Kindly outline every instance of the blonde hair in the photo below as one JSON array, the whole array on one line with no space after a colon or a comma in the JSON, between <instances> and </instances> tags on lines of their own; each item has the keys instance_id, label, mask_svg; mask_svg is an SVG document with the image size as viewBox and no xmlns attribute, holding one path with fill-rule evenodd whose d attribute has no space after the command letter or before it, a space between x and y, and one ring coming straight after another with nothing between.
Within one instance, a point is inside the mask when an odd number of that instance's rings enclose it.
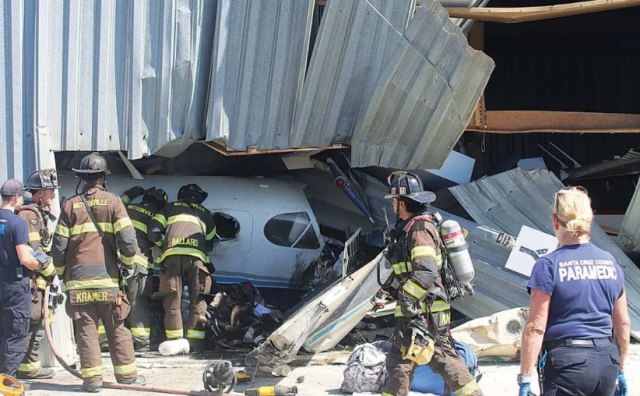
<instances>
[{"instance_id":1,"label":"blonde hair","mask_svg":"<svg viewBox=\"0 0 640 396\"><path fill-rule=\"evenodd\" d=\"M568 187L561 190L556 194L554 203L553 212L556 216L561 227L568 231L573 237L577 237L590 234L591 226L593 219L593 211L591 205L591 201L588 195L587 190L582 187Z\"/></svg>"}]
</instances>

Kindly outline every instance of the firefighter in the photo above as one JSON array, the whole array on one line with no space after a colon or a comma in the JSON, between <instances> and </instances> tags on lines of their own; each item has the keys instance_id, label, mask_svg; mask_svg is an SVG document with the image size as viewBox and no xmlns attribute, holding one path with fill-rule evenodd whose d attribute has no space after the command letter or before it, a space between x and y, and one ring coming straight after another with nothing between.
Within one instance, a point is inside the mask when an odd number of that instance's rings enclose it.
<instances>
[{"instance_id":1,"label":"firefighter","mask_svg":"<svg viewBox=\"0 0 640 396\"><path fill-rule=\"evenodd\" d=\"M164 190L153 188L145 191L142 187L136 186L124 193L121 197L123 202L127 203L126 208L135 229L140 252L135 261L145 267L145 271L142 271L135 277L128 280L128 296L131 303L131 311L129 319L130 327L136 351L148 349L150 334L150 318L151 312L148 297L151 297L152 279L148 274L153 268L153 260L151 250L153 246L150 242L147 234L148 226L154 216L163 209L169 198ZM142 195L142 204L132 204L131 201Z\"/></svg>"},{"instance_id":2,"label":"firefighter","mask_svg":"<svg viewBox=\"0 0 640 396\"><path fill-rule=\"evenodd\" d=\"M435 339L435 348L428 364L432 370L443 378L447 387L457 396L481 396L482 392L463 361L455 351L449 330L450 314L450 302L442 279L443 255L442 242L436 225L437 217L427 211L427 205L435 200L435 194L424 190L421 179L417 175L406 172L395 172L389 177L390 193L384 198L392 199L394 211L398 218L396 228L390 232L389 260L392 264L395 277L399 282L396 289L397 304L395 315L397 323L392 340L393 346L387 357L387 368L389 375L383 390L383 396L408 396L415 367L414 361L404 358L412 343L409 335L416 329L424 329Z\"/></svg>"},{"instance_id":3,"label":"firefighter","mask_svg":"<svg viewBox=\"0 0 640 396\"><path fill-rule=\"evenodd\" d=\"M76 324L77 342L81 361L82 389L89 392L98 392L102 385L103 373L102 359L98 339L98 322L101 318L106 331L116 379L119 383L145 385L145 378L137 375L132 337L124 322L130 310L130 304L124 292L124 279L136 275L135 257L138 252L135 230L119 196L106 192L104 185L105 177L108 172L105 158L96 152L83 157L79 169L72 169L84 184L81 193L68 199L63 206L53 240L52 255L57 274L64 280L64 288L67 294L67 311ZM122 268L118 268L119 260L115 249L119 250Z\"/></svg>"},{"instance_id":4,"label":"firefighter","mask_svg":"<svg viewBox=\"0 0 640 396\"><path fill-rule=\"evenodd\" d=\"M51 206L56 196L56 191L59 187L56 173L54 169L36 171L28 178L27 189L32 195L32 204L24 205L15 213L28 224L30 247L35 251L49 253L52 234L48 227L51 222L55 222L56 218L51 212ZM43 324L43 308L46 309L48 302L44 302L44 292L55 276L55 268L51 266L45 270L38 273L31 271L27 271L32 291L32 298L30 326L26 352L17 374L19 379L49 379L54 377L55 373L51 368L42 368L39 354L40 344L45 335Z\"/></svg>"},{"instance_id":5,"label":"firefighter","mask_svg":"<svg viewBox=\"0 0 640 396\"><path fill-rule=\"evenodd\" d=\"M191 346L191 350L196 352L204 350L205 326L197 320L206 313L206 303L203 297L211 291L214 268L209 259L208 253L211 249L216 232L215 224L211 213L202 205L208 194L195 184L182 186L178 193L178 201L166 205L163 211L155 216L149 226L149 240L162 248L162 255L160 259L160 292L166 295L163 303L165 314L164 320L166 336L169 340L184 338L181 311L181 298L184 284L186 281L190 295L189 317L187 323L187 338Z\"/></svg>"}]
</instances>

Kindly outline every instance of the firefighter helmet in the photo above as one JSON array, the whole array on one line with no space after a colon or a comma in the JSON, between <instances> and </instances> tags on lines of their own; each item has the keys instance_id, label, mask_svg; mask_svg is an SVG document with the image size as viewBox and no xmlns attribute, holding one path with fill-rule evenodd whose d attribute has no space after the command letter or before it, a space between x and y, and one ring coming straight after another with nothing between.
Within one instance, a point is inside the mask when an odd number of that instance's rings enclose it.
<instances>
[{"instance_id":1,"label":"firefighter helmet","mask_svg":"<svg viewBox=\"0 0 640 396\"><path fill-rule=\"evenodd\" d=\"M435 194L429 191L425 191L420 177L412 173L402 171L392 172L388 179L388 182L390 186L390 194L385 196L386 199L397 198L406 198L421 204L428 204L433 202L436 198Z\"/></svg>"},{"instance_id":2,"label":"firefighter helmet","mask_svg":"<svg viewBox=\"0 0 640 396\"><path fill-rule=\"evenodd\" d=\"M57 174L55 169L45 169L37 171L30 175L26 188L28 191L32 192L41 190L58 189L60 188L58 182Z\"/></svg>"},{"instance_id":3,"label":"firefighter helmet","mask_svg":"<svg viewBox=\"0 0 640 396\"><path fill-rule=\"evenodd\" d=\"M160 189L153 189L145 192L141 202L150 204L161 209L168 201L168 195L164 190Z\"/></svg>"},{"instance_id":4,"label":"firefighter helmet","mask_svg":"<svg viewBox=\"0 0 640 396\"><path fill-rule=\"evenodd\" d=\"M187 184L189 185L182 186L179 191L177 196L179 200L183 201L192 200L199 204L205 201L208 195L205 191L200 188L197 184Z\"/></svg>"},{"instance_id":5,"label":"firefighter helmet","mask_svg":"<svg viewBox=\"0 0 640 396\"><path fill-rule=\"evenodd\" d=\"M94 152L84 157L82 160L79 168L72 168L73 172L77 174L98 174L100 173L109 174L107 167L107 163L105 158L101 154Z\"/></svg>"}]
</instances>

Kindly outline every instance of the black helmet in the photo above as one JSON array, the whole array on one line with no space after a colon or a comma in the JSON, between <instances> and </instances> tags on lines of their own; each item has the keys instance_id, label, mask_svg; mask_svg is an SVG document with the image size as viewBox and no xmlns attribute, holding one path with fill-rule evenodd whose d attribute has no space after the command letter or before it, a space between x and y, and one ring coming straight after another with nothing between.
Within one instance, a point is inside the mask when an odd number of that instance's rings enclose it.
<instances>
[{"instance_id":1,"label":"black helmet","mask_svg":"<svg viewBox=\"0 0 640 396\"><path fill-rule=\"evenodd\" d=\"M204 191L196 184L189 184L180 188L177 196L179 200L185 201L192 200L200 204L206 200L208 194Z\"/></svg>"},{"instance_id":2,"label":"black helmet","mask_svg":"<svg viewBox=\"0 0 640 396\"><path fill-rule=\"evenodd\" d=\"M94 152L84 157L81 162L79 169L73 168L71 169L77 174L98 174L100 173L109 174L107 167L107 163L105 158L97 152Z\"/></svg>"},{"instance_id":3,"label":"black helmet","mask_svg":"<svg viewBox=\"0 0 640 396\"><path fill-rule=\"evenodd\" d=\"M428 204L433 202L436 198L435 194L429 191L425 191L423 185L422 180L415 174L403 171L392 172L388 179L388 182L390 186L390 194L385 196L386 199L397 198L406 198L411 200L420 204Z\"/></svg>"},{"instance_id":4,"label":"black helmet","mask_svg":"<svg viewBox=\"0 0 640 396\"><path fill-rule=\"evenodd\" d=\"M142 202L158 207L159 210L168 202L168 196L164 190L160 189L153 189L145 192L142 199Z\"/></svg>"},{"instance_id":5,"label":"black helmet","mask_svg":"<svg viewBox=\"0 0 640 396\"><path fill-rule=\"evenodd\" d=\"M30 175L27 185L26 189L31 192L35 191L53 189L59 189L57 174L55 169L45 169L43 170L37 171Z\"/></svg>"}]
</instances>

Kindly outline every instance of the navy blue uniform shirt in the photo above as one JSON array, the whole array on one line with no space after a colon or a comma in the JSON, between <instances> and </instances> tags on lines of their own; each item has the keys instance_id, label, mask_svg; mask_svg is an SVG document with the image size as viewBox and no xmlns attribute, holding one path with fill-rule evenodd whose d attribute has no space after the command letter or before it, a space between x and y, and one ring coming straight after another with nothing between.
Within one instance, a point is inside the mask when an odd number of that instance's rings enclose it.
<instances>
[{"instance_id":1,"label":"navy blue uniform shirt","mask_svg":"<svg viewBox=\"0 0 640 396\"><path fill-rule=\"evenodd\" d=\"M0 271L4 272L15 271L21 264L17 255L16 246L22 244L29 244L28 227L26 223L11 211L7 209L0 209Z\"/></svg>"},{"instance_id":2,"label":"navy blue uniform shirt","mask_svg":"<svg viewBox=\"0 0 640 396\"><path fill-rule=\"evenodd\" d=\"M621 296L624 285L624 273L611 254L589 243L561 247L536 262L527 287L551 295L549 314L544 340L549 341L569 338L578 339L598 339L612 336L612 315L614 303Z\"/></svg>"}]
</instances>

